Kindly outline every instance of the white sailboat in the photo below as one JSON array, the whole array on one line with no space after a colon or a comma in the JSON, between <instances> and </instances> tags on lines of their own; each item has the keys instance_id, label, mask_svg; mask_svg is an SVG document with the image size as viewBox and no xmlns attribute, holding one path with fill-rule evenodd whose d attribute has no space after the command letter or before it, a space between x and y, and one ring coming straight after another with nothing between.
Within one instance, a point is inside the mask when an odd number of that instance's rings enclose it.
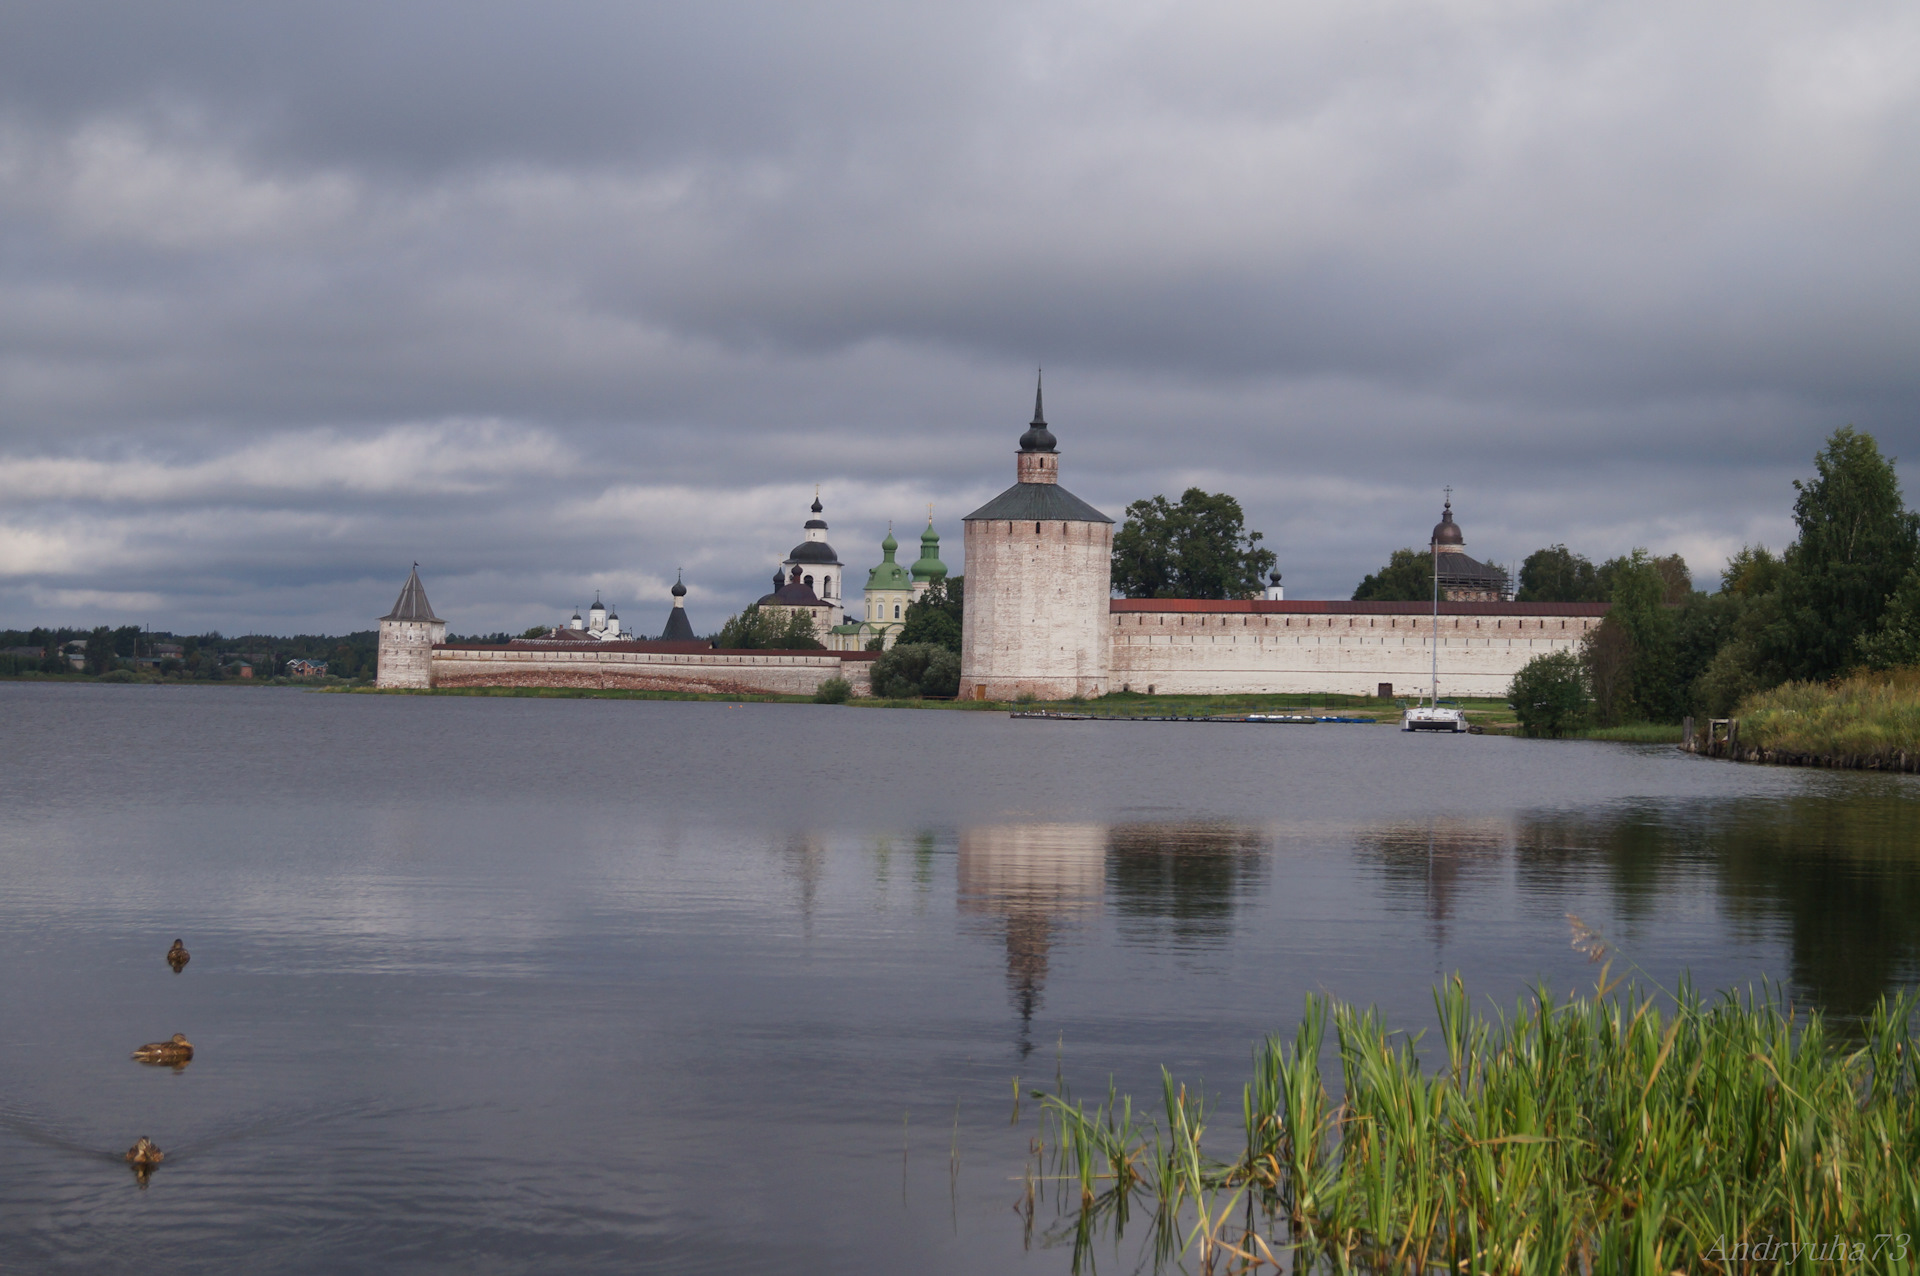
<instances>
[{"instance_id":1,"label":"white sailboat","mask_svg":"<svg viewBox=\"0 0 1920 1276\"><path fill-rule=\"evenodd\" d=\"M1464 710L1451 707L1439 707L1437 700L1438 679L1439 609L1439 543L1437 535L1432 543L1433 573L1433 598L1431 651L1432 663L1432 678L1429 697L1424 705L1417 703L1403 711L1401 730L1405 732L1430 731L1467 733L1468 727ZM1450 486L1447 490L1450 509Z\"/></svg>"}]
</instances>

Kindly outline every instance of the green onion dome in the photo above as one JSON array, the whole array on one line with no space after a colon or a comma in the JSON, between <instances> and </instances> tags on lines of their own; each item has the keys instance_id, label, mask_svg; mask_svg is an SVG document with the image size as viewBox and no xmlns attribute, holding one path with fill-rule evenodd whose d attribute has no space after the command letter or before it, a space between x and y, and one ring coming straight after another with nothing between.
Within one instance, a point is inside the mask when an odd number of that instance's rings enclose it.
<instances>
[{"instance_id":1,"label":"green onion dome","mask_svg":"<svg viewBox=\"0 0 1920 1276\"><path fill-rule=\"evenodd\" d=\"M890 531L881 544L883 552L883 561L871 570L866 585L867 591L888 590L905 590L911 588L911 581L906 570L894 558L899 544Z\"/></svg>"},{"instance_id":2,"label":"green onion dome","mask_svg":"<svg viewBox=\"0 0 1920 1276\"><path fill-rule=\"evenodd\" d=\"M920 538L921 546L920 558L912 565L912 577L917 582L931 583L945 578L948 573L947 567L939 558L939 536L930 521Z\"/></svg>"}]
</instances>

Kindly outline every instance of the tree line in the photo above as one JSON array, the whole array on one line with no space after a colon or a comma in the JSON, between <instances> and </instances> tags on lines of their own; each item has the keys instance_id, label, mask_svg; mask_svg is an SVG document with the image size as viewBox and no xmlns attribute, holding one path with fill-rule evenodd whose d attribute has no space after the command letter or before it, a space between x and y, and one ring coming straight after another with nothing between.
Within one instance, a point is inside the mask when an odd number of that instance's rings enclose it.
<instances>
[{"instance_id":1,"label":"tree line","mask_svg":"<svg viewBox=\"0 0 1920 1276\"><path fill-rule=\"evenodd\" d=\"M378 634L374 629L339 635L298 635L287 637L254 634L230 637L215 631L189 636L130 626L46 627L0 630L0 676L145 677L177 681L219 681L238 677L241 666L250 665L260 679L284 674L288 660L301 659L327 662L329 675L348 679L371 678L376 671ZM79 659L78 669L69 653Z\"/></svg>"},{"instance_id":2,"label":"tree line","mask_svg":"<svg viewBox=\"0 0 1920 1276\"><path fill-rule=\"evenodd\" d=\"M1526 731L1557 736L1591 722L1603 726L1633 721L1674 722L1685 716L1727 717L1746 696L1792 681L1828 681L1860 669L1877 670L1920 665L1920 515L1906 508L1894 466L1869 434L1847 426L1834 432L1814 459L1812 476L1794 482L1796 539L1778 556L1763 546L1745 546L1728 561L1717 592L1694 591L1680 557L1653 558L1643 548L1596 568L1560 544L1535 553L1522 570L1521 601L1606 601L1610 613L1583 641L1579 650L1536 658L1516 678L1510 697Z\"/></svg>"}]
</instances>

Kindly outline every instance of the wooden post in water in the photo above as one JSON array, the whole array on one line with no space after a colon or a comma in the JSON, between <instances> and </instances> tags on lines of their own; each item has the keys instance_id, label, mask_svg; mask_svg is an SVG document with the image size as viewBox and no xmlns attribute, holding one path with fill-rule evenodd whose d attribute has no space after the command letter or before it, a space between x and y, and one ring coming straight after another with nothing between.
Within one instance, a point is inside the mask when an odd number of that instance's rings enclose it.
<instances>
[{"instance_id":1,"label":"wooden post in water","mask_svg":"<svg viewBox=\"0 0 1920 1276\"><path fill-rule=\"evenodd\" d=\"M1694 729L1694 721L1691 715L1683 717L1683 751L1695 752Z\"/></svg>"},{"instance_id":2,"label":"wooden post in water","mask_svg":"<svg viewBox=\"0 0 1920 1276\"><path fill-rule=\"evenodd\" d=\"M1727 737L1728 745L1728 757L1738 760L1737 744L1738 728L1738 719L1729 719Z\"/></svg>"}]
</instances>

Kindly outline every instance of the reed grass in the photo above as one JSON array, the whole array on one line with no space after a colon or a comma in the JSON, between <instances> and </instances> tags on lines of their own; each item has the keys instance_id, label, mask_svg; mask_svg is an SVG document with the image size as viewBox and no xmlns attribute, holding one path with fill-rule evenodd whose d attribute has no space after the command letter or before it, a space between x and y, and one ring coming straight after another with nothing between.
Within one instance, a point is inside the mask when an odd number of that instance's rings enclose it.
<instances>
[{"instance_id":1,"label":"reed grass","mask_svg":"<svg viewBox=\"0 0 1920 1276\"><path fill-rule=\"evenodd\" d=\"M1057 1184L1078 1271L1090 1264L1096 1237L1122 1234L1134 1210L1151 1211L1154 1262L1223 1270L1523 1273L1914 1272L1920 1249L1920 1136L1910 994L1887 999L1845 1040L1816 1013L1799 1013L1773 988L1706 999L1684 986L1673 997L1607 984L1605 972L1594 995L1558 1001L1544 987L1492 1019L1474 1013L1458 976L1434 991L1440 1034L1432 1066L1375 1011L1313 995L1290 1042L1271 1037L1255 1051L1253 1077L1243 1090L1244 1144L1225 1160L1204 1151L1205 1106L1163 1069L1162 1116L1149 1123L1112 1089L1090 1108L1066 1092L1034 1092L1045 1116L1028 1184ZM1330 1024L1341 1099L1333 1099L1321 1061Z\"/></svg>"},{"instance_id":2,"label":"reed grass","mask_svg":"<svg viewBox=\"0 0 1920 1276\"><path fill-rule=\"evenodd\" d=\"M1776 754L1799 755L1830 759L1857 758L1889 759L1920 754L1920 667L1885 672L1863 673L1833 683L1793 682L1748 697L1737 709L1741 745Z\"/></svg>"}]
</instances>

